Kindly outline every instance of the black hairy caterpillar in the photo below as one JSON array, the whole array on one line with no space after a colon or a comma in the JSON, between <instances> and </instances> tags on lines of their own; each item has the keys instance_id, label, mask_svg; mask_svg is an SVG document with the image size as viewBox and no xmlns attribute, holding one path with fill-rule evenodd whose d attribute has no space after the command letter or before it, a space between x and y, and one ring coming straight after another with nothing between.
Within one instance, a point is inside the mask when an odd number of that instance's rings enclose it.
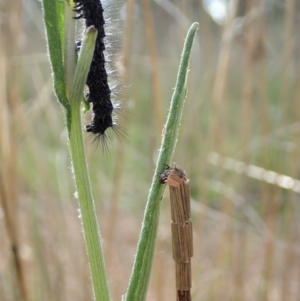
<instances>
[{"instance_id":1,"label":"black hairy caterpillar","mask_svg":"<svg viewBox=\"0 0 300 301\"><path fill-rule=\"evenodd\" d=\"M95 134L95 139L100 138L104 143L106 136L105 131L110 128L116 132L120 132L120 128L116 124L112 115L114 108L111 97L111 90L108 83L108 74L106 70L105 63L106 63L104 54L105 48L104 39L106 35L104 27L105 22L103 14L104 10L100 0L74 0L75 6L74 10L77 14L76 19L84 18L86 27L94 26L98 33L95 44L95 48L91 64L86 83L89 89L89 91L86 96L86 100L93 105L93 115L92 120L86 127L86 131Z\"/></svg>"}]
</instances>

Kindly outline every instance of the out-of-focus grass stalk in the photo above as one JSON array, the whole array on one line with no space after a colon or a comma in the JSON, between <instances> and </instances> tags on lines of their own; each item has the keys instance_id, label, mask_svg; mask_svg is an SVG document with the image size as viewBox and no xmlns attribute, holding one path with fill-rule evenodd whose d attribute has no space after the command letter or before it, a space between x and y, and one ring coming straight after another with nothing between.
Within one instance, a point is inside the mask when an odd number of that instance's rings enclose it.
<instances>
[{"instance_id":1,"label":"out-of-focus grass stalk","mask_svg":"<svg viewBox=\"0 0 300 301\"><path fill-rule=\"evenodd\" d=\"M16 200L12 199L8 199L5 187L4 177L2 176L2 172L0 172L0 205L4 213L4 220L10 244L10 248L12 252L13 266L16 276L16 280L18 292L20 297L20 300L25 301L29 300L28 299L26 286L25 279L24 273L25 274L20 254L20 247L18 241L18 229L16 225L18 220L15 216L16 216L16 211L12 212L11 208L9 206L9 202ZM15 208L17 208L16 204L13 204Z\"/></svg>"},{"instance_id":2,"label":"out-of-focus grass stalk","mask_svg":"<svg viewBox=\"0 0 300 301\"><path fill-rule=\"evenodd\" d=\"M293 275L297 274L296 279L297 283L300 283L299 274L296 273L299 271L300 266L299 257L293 251L293 246L297 244L299 236L297 234L298 225L299 217L299 211L298 194L291 192L287 202L291 202L291 206L289 208L289 214L287 215L288 225L286 229L289 239L290 244L286 251L286 259L287 261L284 268L285 269L282 275L283 284L281 296L284 296L284 290L288 290L290 292L287 295L291 301L293 295L291 294L294 280ZM300 111L298 103L299 99L300 91L300 62L299 59L295 68L297 71L295 75L295 87L293 90L292 100L293 102L293 109L294 121L298 115L299 120ZM294 163L299 161L299 155L297 150L295 147L292 152L289 165L290 165L289 173L296 178L298 170L298 164ZM292 134L291 138L292 144L297 145L299 142L299 133L297 132ZM294 296L299 296L300 292L299 286L298 285Z\"/></svg>"},{"instance_id":3,"label":"out-of-focus grass stalk","mask_svg":"<svg viewBox=\"0 0 300 301\"><path fill-rule=\"evenodd\" d=\"M151 74L152 82L153 100L154 110L156 117L157 122L156 123L157 128L160 130L163 125L162 104L161 88L160 83L159 68L159 64L158 60L156 42L154 32L154 28L152 14L151 4L149 0L143 0L143 9L145 18L144 21L146 32L147 44L149 51L150 58Z\"/></svg>"},{"instance_id":4,"label":"out-of-focus grass stalk","mask_svg":"<svg viewBox=\"0 0 300 301\"><path fill-rule=\"evenodd\" d=\"M226 100L228 92L227 88L228 84L228 72L231 55L232 40L234 25L235 16L239 0L234 0L234 8L232 14L228 18L225 24L222 35L222 40L221 47L218 59L217 67L213 90L212 99L213 112L215 117L212 125L210 131L211 142L213 148L218 150L221 155L224 155L224 138L226 134L224 131L225 130L224 119L225 121Z\"/></svg>"},{"instance_id":5,"label":"out-of-focus grass stalk","mask_svg":"<svg viewBox=\"0 0 300 301\"><path fill-rule=\"evenodd\" d=\"M281 98L284 104L283 113L284 122L297 122L298 119L291 121L292 106L291 108L292 89L290 89L291 77L290 78L291 70L291 64L296 62L292 62L293 58L294 44L295 20L295 16L297 11L296 6L297 0L286 0L285 3L285 31L283 47L282 52L282 70L283 78L281 86Z\"/></svg>"},{"instance_id":6,"label":"out-of-focus grass stalk","mask_svg":"<svg viewBox=\"0 0 300 301\"><path fill-rule=\"evenodd\" d=\"M120 197L121 185L121 180L123 175L124 157L124 143L119 139L117 143L114 167L113 176L113 181L114 185L112 186L110 208L109 217L107 223L106 247L105 251L107 266L111 266L112 261L114 252L112 252L116 223L118 216L118 205ZM124 28L123 41L123 57L122 61L124 70L127 70L122 75L121 81L127 86L129 85L129 76L131 68L130 59L132 54L131 47L131 41L134 16L134 6L135 0L126 0L126 16ZM122 99L127 99L127 90L126 88L122 95ZM124 117L120 114L118 122L122 125Z\"/></svg>"},{"instance_id":7,"label":"out-of-focus grass stalk","mask_svg":"<svg viewBox=\"0 0 300 301\"><path fill-rule=\"evenodd\" d=\"M87 29L83 39L80 53L73 80L68 76L68 82L72 83L70 93L69 102L66 96L66 70L72 70L72 67L63 65L63 60L68 64L75 64L75 61L63 59L63 44L61 40L64 34L61 34L63 28L70 28L64 25L62 14L64 17L64 4L59 1L54 2L49 0L43 0L44 18L48 42L48 47L54 78L54 86L57 97L66 110L68 131L70 142L70 148L76 185L79 202L82 225L89 261L95 299L97 301L106 301L110 300L103 255L94 202L92 194L86 159L82 133L80 107L82 95L93 54L97 31L91 27ZM69 47L69 51L75 52L74 47ZM68 56L68 49L66 49L65 56ZM65 20L71 22L72 17ZM72 9L72 7L67 7L67 9Z\"/></svg>"},{"instance_id":8,"label":"out-of-focus grass stalk","mask_svg":"<svg viewBox=\"0 0 300 301\"><path fill-rule=\"evenodd\" d=\"M218 150L219 153L224 155L226 145L225 144L227 132L225 123L227 117L226 113L228 109L228 85L230 62L232 56L233 38L234 24L240 1L238 0L234 0L232 12L228 17L225 24L222 35L222 41L218 60L216 73L212 95L213 121L210 130L208 142L212 150ZM215 260L222 269L226 270L230 264L232 247L231 243L233 234L231 228L227 228L226 231L218 243L217 253L215 257ZM217 300L222 298L219 288L222 286L223 277L217 277L210 289L208 300ZM233 208L232 203L227 199L225 197L220 205L220 211L223 212L231 217ZM220 165L219 175L220 173L219 180L223 182L224 175ZM208 169L203 174L209 174Z\"/></svg>"},{"instance_id":9,"label":"out-of-focus grass stalk","mask_svg":"<svg viewBox=\"0 0 300 301\"><path fill-rule=\"evenodd\" d=\"M293 53L294 49L294 44L295 21L297 1L295 0L289 0L285 2L285 39L283 45L282 58L283 62L282 71L283 77L281 91L281 101L285 104L284 111L284 122L287 124L297 122L298 120L297 116L299 116L295 105L298 107L298 97L292 94L296 92L291 83L291 65L294 65L295 61ZM299 265L297 257L293 251L292 253L292 245L296 243L297 237L295 229L297 229L297 208L296 206L297 198L294 192L288 190L287 195L287 199L290 205L287 208L287 216L285 232L286 233L286 239L289 244L289 246L285 252L284 256L285 264L282 272L281 297L282 300L292 300L291 292L291 288L293 269ZM297 159L298 153L293 149L290 154L288 162L289 168L289 176L297 178ZM297 145L298 138L296 134L292 133L291 138L292 144ZM294 75L296 79L299 75L299 71ZM299 70L296 66L294 70ZM295 294L299 293L299 289Z\"/></svg>"},{"instance_id":10,"label":"out-of-focus grass stalk","mask_svg":"<svg viewBox=\"0 0 300 301\"><path fill-rule=\"evenodd\" d=\"M244 76L243 81L242 94L240 125L241 154L242 160L245 161L248 159L249 146L250 146L252 119L254 109L253 104L254 101L253 96L255 84L254 82L255 70L255 53L257 50L257 42L258 38L257 31L258 27L257 24L261 18L261 15L257 21L244 24L246 33L245 50L246 55L245 60L245 68L243 74ZM244 281L245 277L245 259L247 251L248 231L242 231L240 228L237 233L238 237L237 242L238 246L234 262L235 263L234 270L234 284L235 288L234 293L236 300L245 300L245 285ZM251 11L256 8L256 2L248 0L246 2L246 11L245 18L250 18ZM246 194L248 181L247 175L243 174L240 181L241 190ZM232 252L233 248L228 252Z\"/></svg>"},{"instance_id":11,"label":"out-of-focus grass stalk","mask_svg":"<svg viewBox=\"0 0 300 301\"><path fill-rule=\"evenodd\" d=\"M21 254L20 225L20 218L19 213L20 203L18 199L18 186L20 181L18 173L18 155L20 150L18 136L17 137L18 128L17 124L22 115L22 106L24 99L22 92L21 78L23 74L20 62L20 55L23 49L18 42L22 37L22 21L23 8L22 1L9 1L0 6L2 14L6 16L6 21L1 25L2 29L0 35L0 92L0 162L1 169L0 174L0 211L2 212L3 222L0 227L4 225L4 229L7 234L9 244L10 260L7 269L11 273L13 281L11 298L15 298L23 301L29 301L28 289L26 281L26 273ZM3 243L1 234L0 253L7 248ZM4 291L0 287L0 297L6 298Z\"/></svg>"},{"instance_id":12,"label":"out-of-focus grass stalk","mask_svg":"<svg viewBox=\"0 0 300 301\"><path fill-rule=\"evenodd\" d=\"M137 251L133 269L127 292L123 299L127 301L145 301L150 276L155 246L159 218L160 204L165 188L159 181L159 175L164 171L165 167L172 159L177 139L180 122L182 114L184 101L187 93L186 86L188 64L195 34L198 27L198 23L193 23L187 35L178 72L177 80L173 96L171 101L169 113L164 131L163 139L153 179L150 190L146 207Z\"/></svg>"}]
</instances>

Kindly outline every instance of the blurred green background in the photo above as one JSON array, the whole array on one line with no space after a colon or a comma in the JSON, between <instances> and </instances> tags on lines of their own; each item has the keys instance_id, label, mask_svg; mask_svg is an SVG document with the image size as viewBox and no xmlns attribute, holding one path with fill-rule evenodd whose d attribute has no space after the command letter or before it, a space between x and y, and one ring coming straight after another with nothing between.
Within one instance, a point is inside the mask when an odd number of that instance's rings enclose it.
<instances>
[{"instance_id":1,"label":"blurred green background","mask_svg":"<svg viewBox=\"0 0 300 301\"><path fill-rule=\"evenodd\" d=\"M299 164L300 112L300 2L296 0L164 0L123 1L105 1L111 43L108 52L113 55L113 67L120 76L122 87L118 97L123 104L124 112L119 121L127 131L128 144L113 137L108 153L103 153L101 147L95 148L86 134L86 143L91 177L105 253L110 288L114 300L119 300L125 292L132 266L144 209L160 143L162 131L174 85L185 35L192 22L200 23L191 58L186 104L174 161L184 169L191 182L192 212L194 232L193 282L192 293L193 300L299 300L300 290L300 198ZM0 3L0 300L57 300L92 300L90 279L72 174L63 112L53 93L50 64L47 57L45 36L40 2L32 0L5 0ZM147 300L174 300L176 291L171 247L170 212L167 192L162 206L155 260ZM89 111L83 118L83 124L87 124L91 118ZM24 278L18 278L18 265L23 270ZM126 5L134 5L131 13Z\"/></svg>"}]
</instances>

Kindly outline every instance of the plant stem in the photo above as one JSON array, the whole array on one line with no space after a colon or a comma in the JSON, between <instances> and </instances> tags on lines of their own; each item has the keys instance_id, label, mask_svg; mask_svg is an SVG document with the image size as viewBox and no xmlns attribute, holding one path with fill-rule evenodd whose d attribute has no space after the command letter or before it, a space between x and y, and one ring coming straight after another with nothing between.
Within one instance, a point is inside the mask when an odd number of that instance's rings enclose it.
<instances>
[{"instance_id":1,"label":"plant stem","mask_svg":"<svg viewBox=\"0 0 300 301\"><path fill-rule=\"evenodd\" d=\"M90 64L94 50L94 46L97 33L94 28L88 28L83 40L74 78L70 96L71 112L71 126L69 130L70 148L76 185L78 196L80 210L80 214L85 241L89 260L94 293L96 301L110 301L110 296L107 281L103 254L101 244L101 238L97 220L96 212L89 177L82 132L80 107L83 89L89 69Z\"/></svg>"},{"instance_id":2,"label":"plant stem","mask_svg":"<svg viewBox=\"0 0 300 301\"><path fill-rule=\"evenodd\" d=\"M78 61L75 69L75 58L74 54L75 50L72 41L74 38L74 16L73 8L68 1L65 7L64 1L42 0L43 7L44 21L47 35L48 51L53 72L54 84L55 93L60 103L64 106L70 143L70 149L76 186L79 202L81 220L88 256L94 292L95 301L109 301L110 299L104 262L103 254L101 246L101 240L90 182L85 154L81 123L80 106L86 81L94 51L95 41L97 36L97 32L94 27L87 28L83 39ZM66 39L66 44L61 42ZM68 35L67 39L64 35Z\"/></svg>"},{"instance_id":3,"label":"plant stem","mask_svg":"<svg viewBox=\"0 0 300 301\"><path fill-rule=\"evenodd\" d=\"M72 120L71 126L70 147L74 173L78 196L82 225L89 261L95 297L96 301L105 300L110 300L109 292L106 277L104 260L101 245L101 239L98 227L96 212L89 179L82 134L81 121L80 106L72 106L71 112Z\"/></svg>"},{"instance_id":4,"label":"plant stem","mask_svg":"<svg viewBox=\"0 0 300 301\"><path fill-rule=\"evenodd\" d=\"M179 68L175 90L171 101L169 113L165 127L164 135L154 175L152 182L144 215L144 217L134 265L129 284L127 293L122 300L131 301L145 301L149 281L155 246L159 217L160 205L166 185L161 185L159 179L160 174L165 170L166 164L169 164L172 159L178 135L179 127L181 119L186 92L186 83L189 59L195 34L198 27L198 23L193 23L187 35Z\"/></svg>"}]
</instances>

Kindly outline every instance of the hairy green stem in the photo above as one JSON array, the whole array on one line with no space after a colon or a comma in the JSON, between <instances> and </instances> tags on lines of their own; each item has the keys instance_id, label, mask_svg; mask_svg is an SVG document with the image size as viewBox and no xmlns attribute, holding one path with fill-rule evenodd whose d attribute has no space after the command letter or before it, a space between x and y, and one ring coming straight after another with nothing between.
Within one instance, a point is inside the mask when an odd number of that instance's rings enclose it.
<instances>
[{"instance_id":1,"label":"hairy green stem","mask_svg":"<svg viewBox=\"0 0 300 301\"><path fill-rule=\"evenodd\" d=\"M47 37L49 55L53 72L54 84L54 90L59 101L65 109L68 132L69 136L71 157L80 209L80 214L82 225L88 256L95 299L97 301L110 301L110 297L107 280L101 243L100 231L99 231L95 207L90 183L82 133L80 106L86 81L94 51L95 42L97 35L97 31L92 27L88 28L84 36L77 65L75 70L75 46L72 41L74 41L74 31L73 6L68 2L65 7L64 1L43 0L43 5L44 21Z\"/></svg>"},{"instance_id":2,"label":"hairy green stem","mask_svg":"<svg viewBox=\"0 0 300 301\"><path fill-rule=\"evenodd\" d=\"M146 207L135 260L133 269L127 292L123 299L127 301L145 301L149 281L155 246L159 217L160 205L166 185L161 185L159 181L160 174L165 170L166 164L170 164L172 159L177 139L186 93L186 83L189 59L195 34L198 27L198 23L193 23L187 35L182 55L178 73L177 80L173 96L171 101L169 113L165 127L163 139L153 179L150 190Z\"/></svg>"},{"instance_id":3,"label":"hairy green stem","mask_svg":"<svg viewBox=\"0 0 300 301\"><path fill-rule=\"evenodd\" d=\"M82 93L86 80L94 50L94 48L97 32L93 27L88 28L83 40L74 78L70 96L71 112L71 125L69 134L71 154L76 185L78 196L82 226L88 255L95 298L96 301L109 301L110 297L107 280L100 235L90 181L89 177L82 132L80 106L82 97Z\"/></svg>"}]
</instances>

